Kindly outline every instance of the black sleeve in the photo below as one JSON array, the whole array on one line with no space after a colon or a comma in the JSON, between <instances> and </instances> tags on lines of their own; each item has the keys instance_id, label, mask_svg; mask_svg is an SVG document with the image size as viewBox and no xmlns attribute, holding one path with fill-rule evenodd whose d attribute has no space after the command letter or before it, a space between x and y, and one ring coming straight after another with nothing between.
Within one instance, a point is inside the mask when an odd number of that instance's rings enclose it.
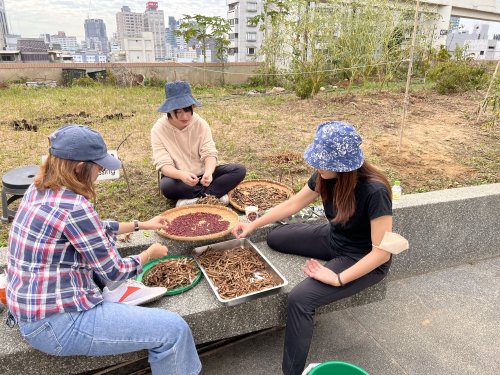
<instances>
[{"instance_id":1,"label":"black sleeve","mask_svg":"<svg viewBox=\"0 0 500 375\"><path fill-rule=\"evenodd\" d=\"M312 174L307 183L308 187L313 191L315 191L317 176L318 176L318 172L317 171Z\"/></svg>"},{"instance_id":2,"label":"black sleeve","mask_svg":"<svg viewBox=\"0 0 500 375\"><path fill-rule=\"evenodd\" d=\"M379 217L388 215L392 216L392 203L390 195L385 186L381 185L382 186L378 187L371 192L368 201L368 216L370 220L375 219Z\"/></svg>"}]
</instances>

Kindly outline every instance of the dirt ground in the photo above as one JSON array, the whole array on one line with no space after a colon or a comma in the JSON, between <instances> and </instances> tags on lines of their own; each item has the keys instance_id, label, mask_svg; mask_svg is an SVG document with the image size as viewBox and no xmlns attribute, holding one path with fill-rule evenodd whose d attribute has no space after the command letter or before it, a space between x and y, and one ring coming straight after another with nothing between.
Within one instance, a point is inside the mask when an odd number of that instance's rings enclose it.
<instances>
[{"instance_id":1,"label":"dirt ground","mask_svg":"<svg viewBox=\"0 0 500 375\"><path fill-rule=\"evenodd\" d=\"M291 122L304 117L304 113L313 115L315 126L321 122L334 119L347 121L355 125L363 137L363 148L368 159L382 168L391 179L400 179L406 193L419 192L499 181L500 156L499 127L491 124L476 122L476 112L482 97L480 93L443 96L428 90L411 94L409 111L403 130L402 144L399 151L401 128L403 113L402 103L404 94L396 92L378 92L367 94L347 94L334 97L320 95L310 100L283 104L279 110ZM305 145L311 142L313 131L309 126L308 135L292 127L281 135L282 142L297 141L298 137L304 137ZM285 159L284 164L293 160L299 162L304 147L296 147L297 151L281 154L281 159ZM279 164L280 156L274 155L275 166Z\"/></svg>"}]
</instances>

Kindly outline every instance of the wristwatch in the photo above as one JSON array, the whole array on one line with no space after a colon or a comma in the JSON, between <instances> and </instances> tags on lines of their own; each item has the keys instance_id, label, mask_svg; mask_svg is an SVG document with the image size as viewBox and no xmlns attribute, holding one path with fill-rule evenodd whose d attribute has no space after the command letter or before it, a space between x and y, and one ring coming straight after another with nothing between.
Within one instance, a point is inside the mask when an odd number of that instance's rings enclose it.
<instances>
[{"instance_id":1,"label":"wristwatch","mask_svg":"<svg viewBox=\"0 0 500 375\"><path fill-rule=\"evenodd\" d=\"M139 221L137 220L133 220L134 227L134 231L139 231Z\"/></svg>"}]
</instances>

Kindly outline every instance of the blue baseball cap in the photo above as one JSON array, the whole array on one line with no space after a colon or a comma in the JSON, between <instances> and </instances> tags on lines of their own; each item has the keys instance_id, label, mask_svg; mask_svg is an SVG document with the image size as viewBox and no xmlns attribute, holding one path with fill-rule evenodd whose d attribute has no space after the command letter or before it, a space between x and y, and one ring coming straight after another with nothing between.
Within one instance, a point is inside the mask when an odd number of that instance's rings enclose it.
<instances>
[{"instance_id":1,"label":"blue baseball cap","mask_svg":"<svg viewBox=\"0 0 500 375\"><path fill-rule=\"evenodd\" d=\"M106 145L100 133L84 125L73 124L69 124L57 130L49 136L50 145L49 152L52 155L62 159L80 161L91 161L108 170L118 170L121 166L121 161L108 153Z\"/></svg>"},{"instance_id":2,"label":"blue baseball cap","mask_svg":"<svg viewBox=\"0 0 500 375\"><path fill-rule=\"evenodd\" d=\"M188 83L184 81L175 81L173 82L167 82L165 85L165 91L166 99L158 110L160 112L171 112L175 110L185 108L194 105L198 107L203 105L193 97L191 91L190 87Z\"/></svg>"},{"instance_id":3,"label":"blue baseball cap","mask_svg":"<svg viewBox=\"0 0 500 375\"><path fill-rule=\"evenodd\" d=\"M364 161L364 156L360 146L362 142L362 138L356 131L352 125L338 121L331 121L320 124L317 128L313 142L304 152L304 158L307 163L317 169L338 172L348 172L360 168Z\"/></svg>"}]
</instances>

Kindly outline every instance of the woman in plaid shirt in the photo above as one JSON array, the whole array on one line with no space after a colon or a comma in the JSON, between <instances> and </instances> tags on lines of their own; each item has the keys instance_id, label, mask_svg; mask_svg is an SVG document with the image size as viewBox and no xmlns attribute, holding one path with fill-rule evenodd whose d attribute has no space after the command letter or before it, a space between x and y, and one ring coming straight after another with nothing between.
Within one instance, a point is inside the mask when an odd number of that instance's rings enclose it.
<instances>
[{"instance_id":1,"label":"woman in plaid shirt","mask_svg":"<svg viewBox=\"0 0 500 375\"><path fill-rule=\"evenodd\" d=\"M102 169L119 169L122 162L108 154L103 138L99 133L83 125L68 125L51 134L49 154L34 182L26 192L17 211L9 234L8 275L7 297L10 319L18 323L22 336L35 348L45 353L59 356L78 355L111 355L148 349L152 374L199 374L201 366L189 326L179 315L163 309L134 306L146 302L152 292L139 283L111 283L132 278L142 271L142 265L150 260L167 255L168 249L157 243L137 255L122 258L116 249L115 235L140 229L163 229L167 224L160 215L145 222L122 223L101 221L89 200L96 197L94 183ZM96 278L108 285L102 292L95 282ZM166 289L152 291L162 296Z\"/></svg>"}]
</instances>

